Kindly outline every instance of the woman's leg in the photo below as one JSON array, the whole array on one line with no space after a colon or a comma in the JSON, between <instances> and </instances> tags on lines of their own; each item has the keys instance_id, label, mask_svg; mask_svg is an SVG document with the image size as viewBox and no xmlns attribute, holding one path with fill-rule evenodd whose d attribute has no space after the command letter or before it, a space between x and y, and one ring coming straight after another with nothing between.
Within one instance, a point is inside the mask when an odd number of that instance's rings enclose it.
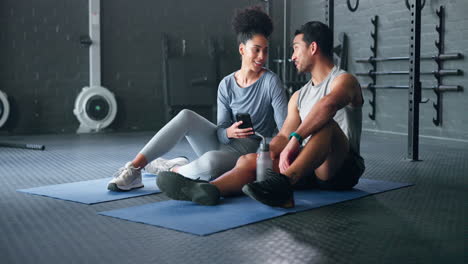
<instances>
[{"instance_id":1,"label":"woman's leg","mask_svg":"<svg viewBox=\"0 0 468 264\"><path fill-rule=\"evenodd\" d=\"M216 150L212 151L209 151L200 156L199 158L183 166L171 170L180 174L186 177L193 179L199 179L207 181L214 179L233 168L235 165L237 160L240 156L240 154L236 152L224 150Z\"/></svg>"},{"instance_id":2,"label":"woman's leg","mask_svg":"<svg viewBox=\"0 0 468 264\"><path fill-rule=\"evenodd\" d=\"M255 153L260 141L256 139L246 138L244 139L233 139L229 145L221 144L219 150L211 151L206 152L197 159L188 164L172 169L173 172L179 173L189 178L206 180L207 181L212 180L217 178L234 167L239 157L248 153Z\"/></svg>"},{"instance_id":3,"label":"woman's leg","mask_svg":"<svg viewBox=\"0 0 468 264\"><path fill-rule=\"evenodd\" d=\"M134 167L141 168L145 167L147 163L167 153L184 137L185 137L198 156L200 156L206 152L212 150L217 150L220 144L216 134L216 126L205 118L190 110L184 109L175 117L164 126L142 149L132 162Z\"/></svg>"}]
</instances>

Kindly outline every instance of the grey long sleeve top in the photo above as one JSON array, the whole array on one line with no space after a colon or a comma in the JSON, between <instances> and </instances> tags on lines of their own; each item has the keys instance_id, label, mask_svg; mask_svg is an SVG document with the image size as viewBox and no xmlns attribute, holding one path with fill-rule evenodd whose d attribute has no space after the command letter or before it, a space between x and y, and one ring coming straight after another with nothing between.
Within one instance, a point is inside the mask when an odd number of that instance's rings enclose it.
<instances>
[{"instance_id":1,"label":"grey long sleeve top","mask_svg":"<svg viewBox=\"0 0 468 264\"><path fill-rule=\"evenodd\" d=\"M266 137L271 137L276 128L280 130L285 120L287 113L287 98L280 79L277 75L269 70L266 70L258 80L250 86L243 88L239 87L232 72L221 81L218 88L217 105L217 132L218 138L222 143L227 144L231 142L227 136L226 129L230 127L235 121L235 117L237 113L246 113L250 114L253 126L255 131Z\"/></svg>"}]
</instances>

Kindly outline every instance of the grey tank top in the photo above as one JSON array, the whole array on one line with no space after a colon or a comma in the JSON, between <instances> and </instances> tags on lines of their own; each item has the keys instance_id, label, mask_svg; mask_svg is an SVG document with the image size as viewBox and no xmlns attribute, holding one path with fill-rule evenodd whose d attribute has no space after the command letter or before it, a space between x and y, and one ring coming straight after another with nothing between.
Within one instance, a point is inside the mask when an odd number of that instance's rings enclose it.
<instances>
[{"instance_id":1,"label":"grey tank top","mask_svg":"<svg viewBox=\"0 0 468 264\"><path fill-rule=\"evenodd\" d=\"M336 77L347 72L334 66L328 76L319 84L314 86L311 80L299 90L298 100L297 104L301 120L304 120L312 108L318 101L331 92L331 84ZM360 140L362 128L362 106L358 107L355 107L348 105L343 108L338 110L333 118L342 130L348 139L352 150L358 154L360 154ZM310 136L303 141L304 145L310 138Z\"/></svg>"}]
</instances>

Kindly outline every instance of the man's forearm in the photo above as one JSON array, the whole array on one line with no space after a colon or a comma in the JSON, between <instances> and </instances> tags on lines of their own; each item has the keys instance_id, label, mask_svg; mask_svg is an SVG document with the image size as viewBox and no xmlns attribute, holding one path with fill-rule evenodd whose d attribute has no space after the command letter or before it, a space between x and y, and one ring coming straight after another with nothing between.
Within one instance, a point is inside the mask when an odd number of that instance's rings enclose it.
<instances>
[{"instance_id":1,"label":"man's forearm","mask_svg":"<svg viewBox=\"0 0 468 264\"><path fill-rule=\"evenodd\" d=\"M296 131L304 139L311 135L315 133L332 120L336 112L336 108L332 105L327 104L322 102L316 105L309 113L301 124Z\"/></svg>"},{"instance_id":2,"label":"man's forearm","mask_svg":"<svg viewBox=\"0 0 468 264\"><path fill-rule=\"evenodd\" d=\"M281 134L279 134L273 138L270 143L270 154L271 152L274 159L278 159L281 152L287 144L288 142L288 138L285 136Z\"/></svg>"}]
</instances>

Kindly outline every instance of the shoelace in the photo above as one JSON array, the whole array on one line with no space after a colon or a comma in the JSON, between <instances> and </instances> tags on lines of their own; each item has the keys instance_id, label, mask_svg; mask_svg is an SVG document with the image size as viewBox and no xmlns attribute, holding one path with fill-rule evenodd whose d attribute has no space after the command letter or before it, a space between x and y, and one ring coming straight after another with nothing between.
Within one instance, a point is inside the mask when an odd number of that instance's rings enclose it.
<instances>
[{"instance_id":1,"label":"shoelace","mask_svg":"<svg viewBox=\"0 0 468 264\"><path fill-rule=\"evenodd\" d=\"M113 174L113 178L116 178L120 176L123 171L127 169L126 167L123 167L119 168L119 170Z\"/></svg>"},{"instance_id":2,"label":"shoelace","mask_svg":"<svg viewBox=\"0 0 468 264\"><path fill-rule=\"evenodd\" d=\"M121 175L123 171L128 170L130 170L132 168L136 170L140 169L139 168L129 167L128 168L124 166L124 167L119 168L119 170L113 174L113 178L117 178ZM133 173L131 170L130 173L131 174L133 175Z\"/></svg>"}]
</instances>

